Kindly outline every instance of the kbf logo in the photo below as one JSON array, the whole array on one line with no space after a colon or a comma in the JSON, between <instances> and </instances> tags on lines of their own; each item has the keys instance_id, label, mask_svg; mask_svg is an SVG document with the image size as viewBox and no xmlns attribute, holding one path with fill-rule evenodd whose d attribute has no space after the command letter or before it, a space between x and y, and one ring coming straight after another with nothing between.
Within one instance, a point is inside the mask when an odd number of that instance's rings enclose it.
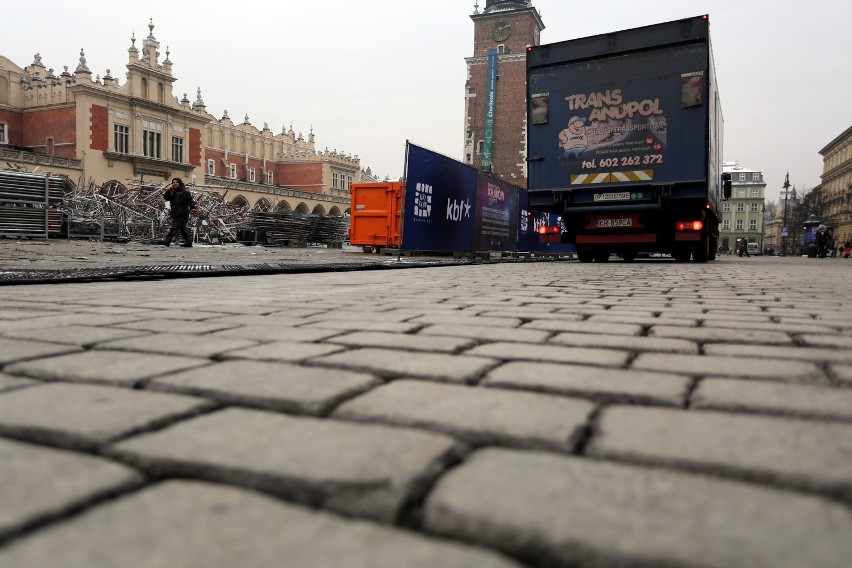
<instances>
[{"instance_id":1,"label":"kbf logo","mask_svg":"<svg viewBox=\"0 0 852 568\"><path fill-rule=\"evenodd\" d=\"M421 183L417 183L415 188L414 205L414 215L419 218L426 219L430 218L431 214L432 195L433 189L431 185Z\"/></svg>"},{"instance_id":2,"label":"kbf logo","mask_svg":"<svg viewBox=\"0 0 852 568\"><path fill-rule=\"evenodd\" d=\"M520 232L525 233L528 231L529 225L529 219L530 213L526 210L520 210Z\"/></svg>"},{"instance_id":3,"label":"kbf logo","mask_svg":"<svg viewBox=\"0 0 852 568\"><path fill-rule=\"evenodd\" d=\"M448 197L447 203L446 218L452 221L460 221L464 218L470 218L470 208L471 210L470 198L466 201L457 201Z\"/></svg>"}]
</instances>

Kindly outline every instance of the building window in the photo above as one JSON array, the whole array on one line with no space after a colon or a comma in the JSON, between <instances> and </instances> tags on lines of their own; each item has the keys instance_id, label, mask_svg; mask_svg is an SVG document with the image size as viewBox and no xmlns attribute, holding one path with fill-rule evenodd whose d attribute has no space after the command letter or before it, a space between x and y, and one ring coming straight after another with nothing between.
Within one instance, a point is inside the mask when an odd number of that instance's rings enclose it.
<instances>
[{"instance_id":1,"label":"building window","mask_svg":"<svg viewBox=\"0 0 852 568\"><path fill-rule=\"evenodd\" d=\"M751 197L755 198L759 197L759 189L755 188L753 188L751 193Z\"/></svg>"},{"instance_id":2,"label":"building window","mask_svg":"<svg viewBox=\"0 0 852 568\"><path fill-rule=\"evenodd\" d=\"M755 173L752 174L752 180L755 181L759 181L760 179L760 173L755 172Z\"/></svg>"},{"instance_id":3,"label":"building window","mask_svg":"<svg viewBox=\"0 0 852 568\"><path fill-rule=\"evenodd\" d=\"M142 121L143 129L143 155L152 158L162 158L162 140L163 124L161 123L145 120Z\"/></svg>"},{"instance_id":4,"label":"building window","mask_svg":"<svg viewBox=\"0 0 852 568\"><path fill-rule=\"evenodd\" d=\"M479 140L477 143L477 154L482 154L484 150L484 140Z\"/></svg>"},{"instance_id":5,"label":"building window","mask_svg":"<svg viewBox=\"0 0 852 568\"><path fill-rule=\"evenodd\" d=\"M249 181L251 182L255 182L256 176L256 172L255 168L249 168Z\"/></svg>"},{"instance_id":6,"label":"building window","mask_svg":"<svg viewBox=\"0 0 852 568\"><path fill-rule=\"evenodd\" d=\"M352 181L352 176L347 176L347 184L346 188L347 190L351 189Z\"/></svg>"},{"instance_id":7,"label":"building window","mask_svg":"<svg viewBox=\"0 0 852 568\"><path fill-rule=\"evenodd\" d=\"M730 204L729 202L725 202L723 205L723 212L730 212L731 210Z\"/></svg>"},{"instance_id":8,"label":"building window","mask_svg":"<svg viewBox=\"0 0 852 568\"><path fill-rule=\"evenodd\" d=\"M744 173L740 173L738 176L739 181L743 182L746 181L746 174Z\"/></svg>"},{"instance_id":9,"label":"building window","mask_svg":"<svg viewBox=\"0 0 852 568\"><path fill-rule=\"evenodd\" d=\"M332 174L332 189L337 189L338 187L338 173L334 172Z\"/></svg>"},{"instance_id":10,"label":"building window","mask_svg":"<svg viewBox=\"0 0 852 568\"><path fill-rule=\"evenodd\" d=\"M753 219L749 221L749 230L752 231L756 231L757 229L757 220L755 219Z\"/></svg>"},{"instance_id":11,"label":"building window","mask_svg":"<svg viewBox=\"0 0 852 568\"><path fill-rule=\"evenodd\" d=\"M211 159L207 159L207 171L208 175L215 175L215 160Z\"/></svg>"},{"instance_id":12,"label":"building window","mask_svg":"<svg viewBox=\"0 0 852 568\"><path fill-rule=\"evenodd\" d=\"M743 228L743 220L739 219L740 220L736 220L736 224L735 229L738 230L742 230Z\"/></svg>"},{"instance_id":13,"label":"building window","mask_svg":"<svg viewBox=\"0 0 852 568\"><path fill-rule=\"evenodd\" d=\"M184 139L181 137L172 137L172 159L174 162L183 163L184 161Z\"/></svg>"},{"instance_id":14,"label":"building window","mask_svg":"<svg viewBox=\"0 0 852 568\"><path fill-rule=\"evenodd\" d=\"M130 134L130 126L117 124L114 127L114 151L118 153L127 154L130 150L129 146Z\"/></svg>"},{"instance_id":15,"label":"building window","mask_svg":"<svg viewBox=\"0 0 852 568\"><path fill-rule=\"evenodd\" d=\"M737 209L736 207L737 212L744 212L744 204L742 203L737 203Z\"/></svg>"},{"instance_id":16,"label":"building window","mask_svg":"<svg viewBox=\"0 0 852 568\"><path fill-rule=\"evenodd\" d=\"M723 222L723 230L730 230L730 220L728 219L724 219Z\"/></svg>"},{"instance_id":17,"label":"building window","mask_svg":"<svg viewBox=\"0 0 852 568\"><path fill-rule=\"evenodd\" d=\"M272 171L268 171L270 172L267 172L267 184L270 185L274 185L274 176Z\"/></svg>"},{"instance_id":18,"label":"building window","mask_svg":"<svg viewBox=\"0 0 852 568\"><path fill-rule=\"evenodd\" d=\"M751 203L750 206L750 211L754 213L757 212L758 212L759 206L759 204L757 203Z\"/></svg>"},{"instance_id":19,"label":"building window","mask_svg":"<svg viewBox=\"0 0 852 568\"><path fill-rule=\"evenodd\" d=\"M738 188L737 195L739 198L743 198L746 196L746 192L745 189L741 189L743 188L739 189Z\"/></svg>"},{"instance_id":20,"label":"building window","mask_svg":"<svg viewBox=\"0 0 852 568\"><path fill-rule=\"evenodd\" d=\"M6 133L7 127L6 123L0 123L0 143L7 144L8 142L6 137Z\"/></svg>"},{"instance_id":21,"label":"building window","mask_svg":"<svg viewBox=\"0 0 852 568\"><path fill-rule=\"evenodd\" d=\"M229 166L229 176L232 180L237 178L237 167L235 163L230 163Z\"/></svg>"}]
</instances>

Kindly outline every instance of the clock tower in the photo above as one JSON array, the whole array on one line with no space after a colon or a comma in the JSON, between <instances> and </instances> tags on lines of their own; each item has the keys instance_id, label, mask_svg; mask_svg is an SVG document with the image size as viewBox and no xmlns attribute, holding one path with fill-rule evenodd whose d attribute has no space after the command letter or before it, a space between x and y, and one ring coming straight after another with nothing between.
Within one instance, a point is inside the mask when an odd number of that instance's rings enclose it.
<instances>
[{"instance_id":1,"label":"clock tower","mask_svg":"<svg viewBox=\"0 0 852 568\"><path fill-rule=\"evenodd\" d=\"M526 152L526 48L540 43L540 33L544 28L540 15L530 0L486 0L484 9L481 13L477 3L471 16L474 23L474 54L466 59L467 71L465 117L465 162L515 185L526 187L527 177Z\"/></svg>"}]
</instances>

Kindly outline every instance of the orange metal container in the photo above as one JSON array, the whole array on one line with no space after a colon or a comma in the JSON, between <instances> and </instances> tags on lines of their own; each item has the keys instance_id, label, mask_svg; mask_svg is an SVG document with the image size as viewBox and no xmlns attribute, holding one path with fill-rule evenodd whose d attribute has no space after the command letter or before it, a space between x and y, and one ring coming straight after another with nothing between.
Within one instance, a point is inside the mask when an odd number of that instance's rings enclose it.
<instances>
[{"instance_id":1,"label":"orange metal container","mask_svg":"<svg viewBox=\"0 0 852 568\"><path fill-rule=\"evenodd\" d=\"M351 211L349 234L350 245L361 246L365 252L379 252L382 248L399 246L403 182L393 182L361 183L354 184L350 187Z\"/></svg>"}]
</instances>

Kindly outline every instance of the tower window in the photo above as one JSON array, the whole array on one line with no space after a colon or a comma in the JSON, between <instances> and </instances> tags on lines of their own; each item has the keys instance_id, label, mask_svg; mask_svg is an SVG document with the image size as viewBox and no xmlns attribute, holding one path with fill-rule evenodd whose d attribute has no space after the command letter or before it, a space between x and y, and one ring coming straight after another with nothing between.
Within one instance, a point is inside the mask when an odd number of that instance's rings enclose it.
<instances>
[{"instance_id":1,"label":"tower window","mask_svg":"<svg viewBox=\"0 0 852 568\"><path fill-rule=\"evenodd\" d=\"M482 154L484 150L484 140L479 140L477 143L477 154Z\"/></svg>"}]
</instances>

